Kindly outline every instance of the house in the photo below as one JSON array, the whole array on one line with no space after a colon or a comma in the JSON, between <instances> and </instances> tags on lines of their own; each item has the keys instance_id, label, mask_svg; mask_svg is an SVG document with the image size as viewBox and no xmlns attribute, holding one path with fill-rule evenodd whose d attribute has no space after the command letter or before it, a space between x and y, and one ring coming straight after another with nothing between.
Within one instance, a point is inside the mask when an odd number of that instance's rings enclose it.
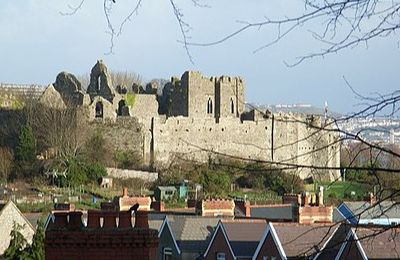
<instances>
[{"instance_id":1,"label":"house","mask_svg":"<svg viewBox=\"0 0 400 260\"><path fill-rule=\"evenodd\" d=\"M337 207L337 211L334 215L335 222L340 222L344 221L353 225L360 224L387 225L396 225L400 224L400 206L398 202L392 201L382 201L376 204L373 200L368 202L364 201L360 201L344 202Z\"/></svg>"},{"instance_id":2,"label":"house","mask_svg":"<svg viewBox=\"0 0 400 260\"><path fill-rule=\"evenodd\" d=\"M318 224L307 225L296 223L275 223L258 220L242 220L226 221L222 220L218 225L204 255L204 259L272 259L278 260L281 259L312 259L318 257L321 251L324 251L327 243L332 236L337 231L338 225ZM328 258L318 258L319 259L330 259Z\"/></svg>"},{"instance_id":3,"label":"house","mask_svg":"<svg viewBox=\"0 0 400 260\"><path fill-rule=\"evenodd\" d=\"M27 241L29 243L31 243L35 230L33 226L25 216L21 212L13 202L10 200L5 203L0 203L0 255L3 255L4 251L8 248L11 238L10 233L12 230L15 223L22 226L21 233Z\"/></svg>"},{"instance_id":4,"label":"house","mask_svg":"<svg viewBox=\"0 0 400 260\"><path fill-rule=\"evenodd\" d=\"M362 260L371 259L400 259L400 230L397 228L387 228L380 226L376 226L374 227L353 227L349 230L345 240L343 242L335 259L339 260L346 259Z\"/></svg>"},{"instance_id":5,"label":"house","mask_svg":"<svg viewBox=\"0 0 400 260\"><path fill-rule=\"evenodd\" d=\"M276 247L284 251L280 251L280 255L276 255L276 259L314 259L319 253L325 249L327 243L331 237L338 229L338 225L326 223L301 224L299 223L274 223L270 222L271 229L276 231L270 234L278 236L273 239L280 242L276 243ZM264 245L268 240L265 234L266 239L264 241L260 240L260 245Z\"/></svg>"},{"instance_id":6,"label":"house","mask_svg":"<svg viewBox=\"0 0 400 260\"><path fill-rule=\"evenodd\" d=\"M168 220L167 216L157 215L153 215L152 219L149 222L149 227L158 230L159 244L157 252L157 259L161 260L168 259L181 259L181 251L178 245ZM162 217L162 220L156 217Z\"/></svg>"},{"instance_id":7,"label":"house","mask_svg":"<svg viewBox=\"0 0 400 260\"><path fill-rule=\"evenodd\" d=\"M234 221L220 221L204 254L204 259L252 259L262 236L268 224L265 220L242 221L236 220Z\"/></svg>"},{"instance_id":8,"label":"house","mask_svg":"<svg viewBox=\"0 0 400 260\"><path fill-rule=\"evenodd\" d=\"M159 230L159 238L158 259L164 259L163 257L171 256L174 259L182 259L186 260L201 259L207 247L220 218L212 217L206 217L183 215L175 215L149 214L149 226L158 230Z\"/></svg>"}]
</instances>

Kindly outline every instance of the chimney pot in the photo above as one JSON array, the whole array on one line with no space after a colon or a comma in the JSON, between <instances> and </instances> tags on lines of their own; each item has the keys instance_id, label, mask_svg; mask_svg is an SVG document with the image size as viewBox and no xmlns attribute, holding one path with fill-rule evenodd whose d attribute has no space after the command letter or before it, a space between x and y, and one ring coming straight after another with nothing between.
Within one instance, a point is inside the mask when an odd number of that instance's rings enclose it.
<instances>
[{"instance_id":1,"label":"chimney pot","mask_svg":"<svg viewBox=\"0 0 400 260\"><path fill-rule=\"evenodd\" d=\"M125 187L123 189L123 197L128 197L128 189L129 188Z\"/></svg>"},{"instance_id":2,"label":"chimney pot","mask_svg":"<svg viewBox=\"0 0 400 260\"><path fill-rule=\"evenodd\" d=\"M100 228L100 213L99 211L89 210L88 213L88 220L87 227L92 228Z\"/></svg>"},{"instance_id":3,"label":"chimney pot","mask_svg":"<svg viewBox=\"0 0 400 260\"><path fill-rule=\"evenodd\" d=\"M110 229L116 228L116 217L118 213L116 212L104 212L104 211L100 213L103 215L103 228Z\"/></svg>"},{"instance_id":4,"label":"chimney pot","mask_svg":"<svg viewBox=\"0 0 400 260\"><path fill-rule=\"evenodd\" d=\"M82 220L82 212L76 211L72 212L69 212L69 216L68 229L79 229L83 227Z\"/></svg>"},{"instance_id":5,"label":"chimney pot","mask_svg":"<svg viewBox=\"0 0 400 260\"><path fill-rule=\"evenodd\" d=\"M137 211L135 217L135 228L149 228L148 219L148 212L146 211Z\"/></svg>"},{"instance_id":6,"label":"chimney pot","mask_svg":"<svg viewBox=\"0 0 400 260\"><path fill-rule=\"evenodd\" d=\"M131 216L131 212L129 211L122 211L120 212L119 213L119 222L118 227L121 228L132 228Z\"/></svg>"},{"instance_id":7,"label":"chimney pot","mask_svg":"<svg viewBox=\"0 0 400 260\"><path fill-rule=\"evenodd\" d=\"M62 228L66 227L68 223L67 221L67 217L68 213L66 212L56 212L58 213L54 213L55 220L54 222L54 226L57 228Z\"/></svg>"}]
</instances>

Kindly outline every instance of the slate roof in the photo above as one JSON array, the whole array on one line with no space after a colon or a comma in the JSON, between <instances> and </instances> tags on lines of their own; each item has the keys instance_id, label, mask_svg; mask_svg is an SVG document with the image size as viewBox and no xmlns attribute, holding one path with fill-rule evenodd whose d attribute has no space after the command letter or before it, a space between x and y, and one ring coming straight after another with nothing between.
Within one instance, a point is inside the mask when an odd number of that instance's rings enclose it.
<instances>
[{"instance_id":1,"label":"slate roof","mask_svg":"<svg viewBox=\"0 0 400 260\"><path fill-rule=\"evenodd\" d=\"M400 206L397 202L389 201L383 201L372 206L371 203L362 201L355 201L353 202L344 202L345 205L352 211L354 215L360 215L360 219L379 219L396 218L400 218Z\"/></svg>"},{"instance_id":2,"label":"slate roof","mask_svg":"<svg viewBox=\"0 0 400 260\"><path fill-rule=\"evenodd\" d=\"M345 240L351 227L350 225L343 223L341 224L340 224L335 232L326 244L317 259L335 259L335 258L339 252L340 248Z\"/></svg>"},{"instance_id":3,"label":"slate roof","mask_svg":"<svg viewBox=\"0 0 400 260\"><path fill-rule=\"evenodd\" d=\"M369 259L391 259L400 258L400 228L391 228L367 227L362 228L358 227L357 228L353 228L364 251L366 255Z\"/></svg>"},{"instance_id":4,"label":"slate roof","mask_svg":"<svg viewBox=\"0 0 400 260\"><path fill-rule=\"evenodd\" d=\"M329 239L334 232L338 226L334 224L320 224L306 225L295 223L273 223L277 235L280 241L282 246L285 253L288 258L307 256L311 256L316 255Z\"/></svg>"},{"instance_id":5,"label":"slate roof","mask_svg":"<svg viewBox=\"0 0 400 260\"><path fill-rule=\"evenodd\" d=\"M212 235L218 223L221 218L215 217L206 217L186 215L176 215L154 214L149 214L149 227L159 230L166 215L167 216L172 232L176 240L179 247L182 252L191 252L204 253L212 237Z\"/></svg>"},{"instance_id":6,"label":"slate roof","mask_svg":"<svg viewBox=\"0 0 400 260\"><path fill-rule=\"evenodd\" d=\"M182 252L198 252L203 253L206 249L220 218L209 217L185 216L181 216L178 215L174 216L167 216L173 233Z\"/></svg>"},{"instance_id":7,"label":"slate roof","mask_svg":"<svg viewBox=\"0 0 400 260\"><path fill-rule=\"evenodd\" d=\"M293 206L290 204L284 204L282 205L268 205L257 207L252 206L250 209L250 216L253 218L263 218L271 220L292 220L293 218Z\"/></svg>"},{"instance_id":8,"label":"slate roof","mask_svg":"<svg viewBox=\"0 0 400 260\"><path fill-rule=\"evenodd\" d=\"M23 213L23 214L25 217L29 222L32 226L33 227L36 229L37 223L40 218L41 218L42 214L43 213Z\"/></svg>"},{"instance_id":9,"label":"slate roof","mask_svg":"<svg viewBox=\"0 0 400 260\"><path fill-rule=\"evenodd\" d=\"M267 226L268 225L266 221L242 221L236 220L233 222L222 222L228 238L229 242L236 257L249 257L251 258L254 254L257 247Z\"/></svg>"},{"instance_id":10,"label":"slate roof","mask_svg":"<svg viewBox=\"0 0 400 260\"><path fill-rule=\"evenodd\" d=\"M155 189L159 189L161 191L177 191L176 187L174 186L159 186Z\"/></svg>"}]
</instances>

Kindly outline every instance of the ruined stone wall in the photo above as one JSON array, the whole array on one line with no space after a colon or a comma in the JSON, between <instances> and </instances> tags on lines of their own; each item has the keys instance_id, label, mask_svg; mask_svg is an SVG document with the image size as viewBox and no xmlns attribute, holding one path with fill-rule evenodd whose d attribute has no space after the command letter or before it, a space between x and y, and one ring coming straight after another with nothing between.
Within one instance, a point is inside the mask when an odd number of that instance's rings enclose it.
<instances>
[{"instance_id":1,"label":"ruined stone wall","mask_svg":"<svg viewBox=\"0 0 400 260\"><path fill-rule=\"evenodd\" d=\"M130 106L129 111L130 109L130 115L133 116L141 118L147 118L149 119L158 115L158 104L156 99L156 95L140 94L136 94L134 98L134 103Z\"/></svg>"},{"instance_id":2,"label":"ruined stone wall","mask_svg":"<svg viewBox=\"0 0 400 260\"><path fill-rule=\"evenodd\" d=\"M119 179L123 179L136 178L141 179L147 182L154 182L158 180L158 174L157 172L153 172L134 170L125 169L113 168L106 168L108 176Z\"/></svg>"},{"instance_id":3,"label":"ruined stone wall","mask_svg":"<svg viewBox=\"0 0 400 260\"><path fill-rule=\"evenodd\" d=\"M188 76L184 74L181 80L179 80L176 78L172 78L171 83L164 88L167 92L166 102L167 102L166 106L166 111L168 116L188 116L189 112L188 111Z\"/></svg>"},{"instance_id":4,"label":"ruined stone wall","mask_svg":"<svg viewBox=\"0 0 400 260\"><path fill-rule=\"evenodd\" d=\"M117 120L113 121L101 120L96 120L92 121L89 125L92 129L92 131L96 131L102 134L105 140L110 152L109 156L113 157L116 150L127 151L129 150L136 151L143 157L143 161L146 165L150 163L149 159L150 147L145 146L146 142L146 138L149 138L149 133L151 137L151 135L144 127L143 125L139 123L138 119L134 117L123 117L115 119Z\"/></svg>"},{"instance_id":5,"label":"ruined stone wall","mask_svg":"<svg viewBox=\"0 0 400 260\"><path fill-rule=\"evenodd\" d=\"M179 159L188 160L192 160L196 162L207 162L210 156L215 157L218 153L227 155L233 158L256 159L262 159L266 160L270 158L270 136L267 132L267 122L260 123L248 121L241 123L239 119L233 118L226 118L217 123L211 118L197 118L175 117L169 118L164 122L158 119L155 120L153 133L154 141L154 158L157 165L162 166Z\"/></svg>"},{"instance_id":6,"label":"ruined stone wall","mask_svg":"<svg viewBox=\"0 0 400 260\"><path fill-rule=\"evenodd\" d=\"M224 76L219 78L216 84L216 108L217 118L222 117L239 117L244 111L245 102L244 99L244 94L243 81L238 77L228 77Z\"/></svg>"},{"instance_id":7,"label":"ruined stone wall","mask_svg":"<svg viewBox=\"0 0 400 260\"><path fill-rule=\"evenodd\" d=\"M312 166L323 167L339 167L337 152L333 156L333 151L338 151L337 144L332 145L333 135L328 132L309 127L305 122L307 117L287 114L282 115L277 114L273 117L257 121L241 121L236 118L223 118L217 123L211 118L198 118L176 117L165 120L155 119L153 128L154 156L155 166L164 167L170 163L185 160L197 162L207 162L211 158L220 155L225 155L232 158L271 161L282 163L274 166L285 168L292 172L296 172L301 178L306 178L313 174L314 176L319 174L325 179L332 179L339 178L340 174L338 170L313 169ZM303 165L304 167L296 168L295 165Z\"/></svg>"}]
</instances>

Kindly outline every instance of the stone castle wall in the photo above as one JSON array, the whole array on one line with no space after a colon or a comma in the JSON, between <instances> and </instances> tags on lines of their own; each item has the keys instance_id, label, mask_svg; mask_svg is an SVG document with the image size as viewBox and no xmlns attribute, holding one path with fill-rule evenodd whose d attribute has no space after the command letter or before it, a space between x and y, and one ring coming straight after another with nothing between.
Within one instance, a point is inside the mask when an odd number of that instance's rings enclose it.
<instances>
[{"instance_id":1,"label":"stone castle wall","mask_svg":"<svg viewBox=\"0 0 400 260\"><path fill-rule=\"evenodd\" d=\"M102 134L110 151L110 156L114 156L113 155L112 151L118 151L116 150L125 151L135 151L143 157L144 163L149 163L148 154L146 156L145 151L151 150L147 147L145 147L146 142L146 138L149 138L145 129L143 125L135 118L118 118L114 121L109 121L98 119L92 121L89 125L93 132L98 132Z\"/></svg>"},{"instance_id":2,"label":"stone castle wall","mask_svg":"<svg viewBox=\"0 0 400 260\"><path fill-rule=\"evenodd\" d=\"M207 162L211 158L218 156L235 159L254 160L279 163L272 165L298 173L301 178L306 178L319 173L323 174L322 178L334 179L340 176L339 171L335 169L321 169L325 167L338 167L340 152L338 143L335 144L331 136L325 131L311 127L305 122L305 117L297 116L281 116L277 115L272 118L256 121L241 121L236 118L224 118L217 123L211 118L198 118L176 117L160 120L155 119L153 133L154 150L153 154L156 167L167 167L169 163L179 161ZM297 165L305 166L300 168L294 167ZM317 166L314 170L312 166Z\"/></svg>"},{"instance_id":3,"label":"stone castle wall","mask_svg":"<svg viewBox=\"0 0 400 260\"><path fill-rule=\"evenodd\" d=\"M270 158L270 135L267 134L266 128L268 123L259 123L247 121L241 123L239 119L225 119L216 124L213 118L197 118L176 117L168 118L164 123L160 120L155 120L153 132L154 144L154 158L156 163L160 166L166 165L176 159L191 160L195 162L207 162L210 155L213 156L220 154L226 155L229 157L238 159L242 158L247 159L266 159Z\"/></svg>"},{"instance_id":4,"label":"stone castle wall","mask_svg":"<svg viewBox=\"0 0 400 260\"><path fill-rule=\"evenodd\" d=\"M66 89L71 89L70 93L79 93L83 95L80 105L86 112L90 125L94 131L100 131L111 146L111 152L117 150L133 150L142 155L144 164L159 167L166 167L170 164L180 160L199 162L206 162L211 158L218 156L225 156L232 159L259 160L270 162L274 166L296 172L303 178L320 173L331 180L339 178L340 154L340 146L337 141L338 135L325 127L326 123L319 116L285 113L285 114L254 110L245 113L244 90L244 81L238 77L206 77L198 72L186 71L179 80L175 78L166 86L164 100L168 101L166 115L160 115L158 111L159 105L156 94L123 94L114 90L104 63L98 61L92 71L90 87L86 94L81 93L80 87L69 73L64 73L63 80L56 81L58 91L49 87L43 96L53 97L56 91L62 95L58 100L68 106L69 102L64 102ZM49 103L52 101L42 98Z\"/></svg>"}]
</instances>

